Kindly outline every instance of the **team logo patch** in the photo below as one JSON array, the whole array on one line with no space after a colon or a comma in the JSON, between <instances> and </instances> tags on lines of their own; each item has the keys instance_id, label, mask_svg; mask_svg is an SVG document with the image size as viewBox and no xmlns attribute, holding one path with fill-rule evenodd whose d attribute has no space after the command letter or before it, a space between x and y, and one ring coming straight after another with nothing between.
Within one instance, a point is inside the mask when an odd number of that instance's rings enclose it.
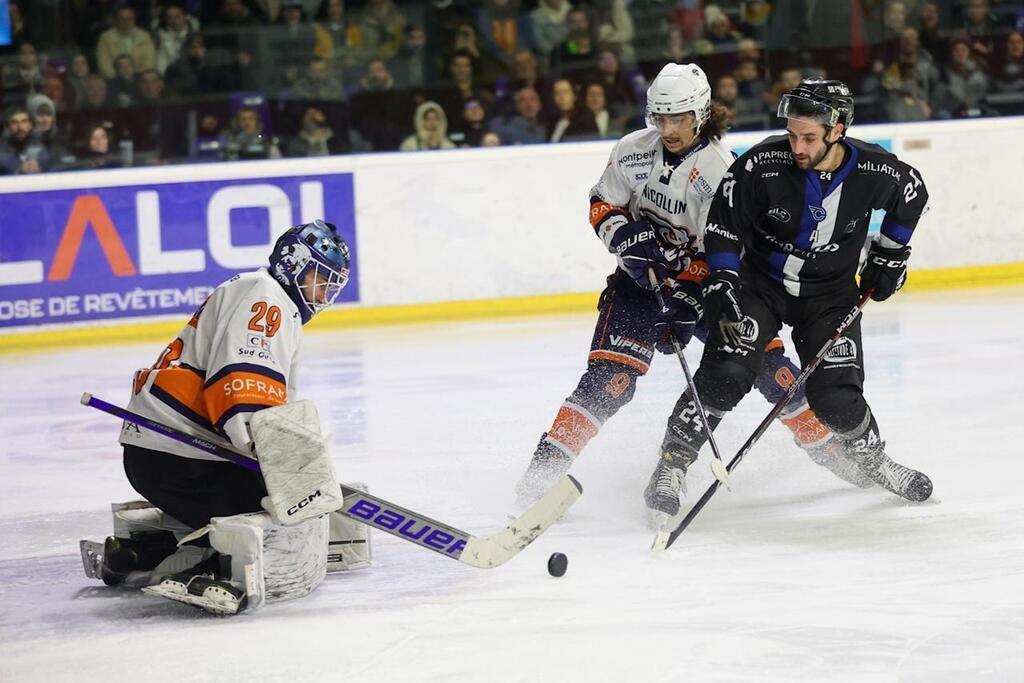
<instances>
[{"instance_id":1,"label":"team logo patch","mask_svg":"<svg viewBox=\"0 0 1024 683\"><path fill-rule=\"evenodd\" d=\"M856 360L857 356L857 345L853 340L847 337L840 337L826 354L823 360L827 363L849 363Z\"/></svg>"},{"instance_id":2,"label":"team logo patch","mask_svg":"<svg viewBox=\"0 0 1024 683\"><path fill-rule=\"evenodd\" d=\"M827 212L824 208L815 206L808 206L810 212L813 219L817 222L821 222L825 220L827 216Z\"/></svg>"},{"instance_id":3,"label":"team logo patch","mask_svg":"<svg viewBox=\"0 0 1024 683\"><path fill-rule=\"evenodd\" d=\"M773 206L767 213L768 216L782 223L786 223L790 221L791 215L786 209L780 206Z\"/></svg>"}]
</instances>

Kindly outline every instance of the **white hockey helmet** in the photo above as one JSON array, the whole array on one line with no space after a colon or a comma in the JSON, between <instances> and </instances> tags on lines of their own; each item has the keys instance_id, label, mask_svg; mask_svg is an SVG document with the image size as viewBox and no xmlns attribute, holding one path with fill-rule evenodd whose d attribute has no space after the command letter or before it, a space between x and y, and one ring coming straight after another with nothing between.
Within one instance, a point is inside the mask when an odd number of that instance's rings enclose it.
<instances>
[{"instance_id":1,"label":"white hockey helmet","mask_svg":"<svg viewBox=\"0 0 1024 683\"><path fill-rule=\"evenodd\" d=\"M665 65L653 81L647 92L647 121L654 126L654 115L673 115L693 112L695 119L695 134L699 134L700 129L710 116L711 88L706 75L700 67L695 64L680 64L670 63Z\"/></svg>"}]
</instances>

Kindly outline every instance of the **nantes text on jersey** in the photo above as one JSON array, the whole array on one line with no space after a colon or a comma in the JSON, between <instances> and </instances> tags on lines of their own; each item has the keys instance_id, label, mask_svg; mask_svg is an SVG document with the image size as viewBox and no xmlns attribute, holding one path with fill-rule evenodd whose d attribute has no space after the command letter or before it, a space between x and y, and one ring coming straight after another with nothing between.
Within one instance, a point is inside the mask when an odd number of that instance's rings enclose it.
<instances>
[{"instance_id":1,"label":"nantes text on jersey","mask_svg":"<svg viewBox=\"0 0 1024 683\"><path fill-rule=\"evenodd\" d=\"M129 410L206 439L229 439L233 445L245 451L250 451L249 417L255 411L286 402L294 383L302 334L301 318L298 309L282 287L264 268L253 272L238 275L218 286L163 352L153 367L136 372ZM195 449L126 422L122 430L121 443L198 459L215 459Z\"/></svg>"},{"instance_id":2,"label":"nantes text on jersey","mask_svg":"<svg viewBox=\"0 0 1024 683\"><path fill-rule=\"evenodd\" d=\"M791 296L817 296L853 285L873 209L885 211L881 231L884 241L892 246L907 244L927 204L927 191L918 171L877 145L850 138L843 138L844 162L831 173L800 169L795 162L786 135L771 136L738 158L726 174L711 205L705 237L709 269L740 270L741 252L744 266L782 284Z\"/></svg>"},{"instance_id":3,"label":"nantes text on jersey","mask_svg":"<svg viewBox=\"0 0 1024 683\"><path fill-rule=\"evenodd\" d=\"M591 190L590 223L602 239L626 222L646 218L657 232L659 242L669 260L682 259L702 250L703 231L714 193L722 176L734 158L731 152L718 141L699 138L691 148L676 156L664 148L659 132L653 128L647 128L625 135L613 148L608 164L597 184Z\"/></svg>"}]
</instances>

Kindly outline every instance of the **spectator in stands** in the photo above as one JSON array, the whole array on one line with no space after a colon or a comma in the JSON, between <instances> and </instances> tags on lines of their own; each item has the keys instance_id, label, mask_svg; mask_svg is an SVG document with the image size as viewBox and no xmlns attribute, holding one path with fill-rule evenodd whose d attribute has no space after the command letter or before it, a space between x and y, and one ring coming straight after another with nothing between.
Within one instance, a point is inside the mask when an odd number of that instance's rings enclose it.
<instances>
[{"instance_id":1,"label":"spectator in stands","mask_svg":"<svg viewBox=\"0 0 1024 683\"><path fill-rule=\"evenodd\" d=\"M951 41L950 56L943 73L943 77L946 88L943 109L945 113L953 117L976 116L981 115L980 102L988 89L988 77L971 57L971 50L968 37L958 36Z\"/></svg>"},{"instance_id":2,"label":"spectator in stands","mask_svg":"<svg viewBox=\"0 0 1024 683\"><path fill-rule=\"evenodd\" d=\"M70 103L72 107L79 108L80 104L85 98L85 82L90 73L90 68L89 63L86 57L83 53L75 53L72 57L66 76L67 85L70 89Z\"/></svg>"},{"instance_id":3,"label":"spectator in stands","mask_svg":"<svg viewBox=\"0 0 1024 683\"><path fill-rule=\"evenodd\" d=\"M351 21L346 14L344 0L323 0L316 16L318 21L315 25L317 30L327 35L330 40L331 48L329 59L332 73L344 83L357 79L360 67L365 55L361 26L356 22Z\"/></svg>"},{"instance_id":4,"label":"spectator in stands","mask_svg":"<svg viewBox=\"0 0 1024 683\"><path fill-rule=\"evenodd\" d=\"M68 101L67 94L67 89L63 80L58 74L50 74L45 77L42 86L41 93L50 99L54 106L55 112L62 113L67 111L71 108Z\"/></svg>"},{"instance_id":5,"label":"spectator in stands","mask_svg":"<svg viewBox=\"0 0 1024 683\"><path fill-rule=\"evenodd\" d=\"M263 122L258 110L250 107L242 107L237 113L231 130L224 135L222 150L224 160L274 159L282 157L276 137L265 135L263 131Z\"/></svg>"},{"instance_id":6,"label":"spectator in stands","mask_svg":"<svg viewBox=\"0 0 1024 683\"><path fill-rule=\"evenodd\" d=\"M43 75L38 54L33 43L24 42L19 46L17 59L15 63L4 66L2 74L2 90L4 98L8 103L16 101L24 101L26 97L41 90L43 82Z\"/></svg>"},{"instance_id":7,"label":"spectator in stands","mask_svg":"<svg viewBox=\"0 0 1024 683\"><path fill-rule=\"evenodd\" d=\"M521 48L512 57L512 78L508 84L508 89L501 105L503 113L514 111L514 103L515 93L526 86L532 88L539 93L550 93L550 81L540 73L535 55L530 49Z\"/></svg>"},{"instance_id":8,"label":"spectator in stands","mask_svg":"<svg viewBox=\"0 0 1024 683\"><path fill-rule=\"evenodd\" d=\"M472 57L474 64L474 72L477 82L491 84L499 77L507 73L507 67L503 60L497 56L486 46L482 44L477 32L476 26L468 22L458 22L454 29L449 47L445 52L445 62L450 63L452 56L461 53L467 53Z\"/></svg>"},{"instance_id":9,"label":"spectator in stands","mask_svg":"<svg viewBox=\"0 0 1024 683\"><path fill-rule=\"evenodd\" d=\"M732 27L732 22L719 5L709 4L704 7L705 23L705 30L703 39L710 43L715 53L735 52L737 43L742 35Z\"/></svg>"},{"instance_id":10,"label":"spectator in stands","mask_svg":"<svg viewBox=\"0 0 1024 683\"><path fill-rule=\"evenodd\" d=\"M152 106L159 106L162 102L165 89L165 81L157 69L151 69L142 72L138 77L138 94L137 103L141 105Z\"/></svg>"},{"instance_id":11,"label":"spectator in stands","mask_svg":"<svg viewBox=\"0 0 1024 683\"><path fill-rule=\"evenodd\" d=\"M115 168L123 165L120 155L112 153L116 147L113 133L107 126L98 124L88 128L85 139L81 141L75 167L81 169L92 169Z\"/></svg>"},{"instance_id":12,"label":"spectator in stands","mask_svg":"<svg viewBox=\"0 0 1024 683\"><path fill-rule=\"evenodd\" d=\"M368 0L360 24L360 28L364 46L370 56L387 61L396 54L401 44L406 20L405 16L397 10L392 0Z\"/></svg>"},{"instance_id":13,"label":"spectator in stands","mask_svg":"<svg viewBox=\"0 0 1024 683\"><path fill-rule=\"evenodd\" d=\"M109 97L114 106L121 108L131 107L136 101L138 97L136 79L136 70L134 62L130 54L125 53L117 56L114 61L115 77L109 80L108 87Z\"/></svg>"},{"instance_id":14,"label":"spectator in stands","mask_svg":"<svg viewBox=\"0 0 1024 683\"><path fill-rule=\"evenodd\" d=\"M489 108L493 108L495 102L493 93L488 89L477 84L474 72L476 65L469 51L459 49L449 57L448 70L451 86L439 95L440 103L449 111L460 112L467 101L471 99L479 99Z\"/></svg>"},{"instance_id":15,"label":"spectator in stands","mask_svg":"<svg viewBox=\"0 0 1024 683\"><path fill-rule=\"evenodd\" d=\"M101 34L96 50L96 61L99 72L104 78L111 79L116 76L114 63L117 56L127 54L132 57L135 67L141 70L155 68L156 60L156 49L152 39L148 32L136 26L136 15L133 7L125 5L116 11L114 27Z\"/></svg>"},{"instance_id":16,"label":"spectator in stands","mask_svg":"<svg viewBox=\"0 0 1024 683\"><path fill-rule=\"evenodd\" d=\"M889 120L899 122L926 120L932 117L932 101L939 83L939 71L931 62L928 53L920 48L916 28L905 28L900 39L900 49L898 58L886 67L882 75L881 84L885 94L885 107Z\"/></svg>"},{"instance_id":17,"label":"spectator in stands","mask_svg":"<svg viewBox=\"0 0 1024 683\"><path fill-rule=\"evenodd\" d=\"M600 83L603 87L607 102L607 108L616 122L612 127L621 129L625 127L627 121L638 113L638 92L623 72L619 58L614 50L606 48L600 51L598 58L596 76L592 79ZM646 92L646 84L642 82L641 92Z\"/></svg>"},{"instance_id":18,"label":"spectator in stands","mask_svg":"<svg viewBox=\"0 0 1024 683\"><path fill-rule=\"evenodd\" d=\"M622 136L623 130L621 123L609 112L607 104L607 97L604 84L597 82L591 82L586 87L584 101L585 108L593 117L597 132L597 137L604 139L616 139Z\"/></svg>"},{"instance_id":19,"label":"spectator in stands","mask_svg":"<svg viewBox=\"0 0 1024 683\"><path fill-rule=\"evenodd\" d=\"M305 74L296 82L291 94L297 98L324 101L341 101L345 99L345 94L341 81L331 72L327 61L321 57L315 56L309 61Z\"/></svg>"},{"instance_id":20,"label":"spectator in stands","mask_svg":"<svg viewBox=\"0 0 1024 683\"><path fill-rule=\"evenodd\" d=\"M165 74L168 67L181 57L191 35L199 31L199 21L187 13L179 0L174 0L165 5L162 10L161 19L156 30L157 46L155 67L161 76Z\"/></svg>"},{"instance_id":21,"label":"spectator in stands","mask_svg":"<svg viewBox=\"0 0 1024 683\"><path fill-rule=\"evenodd\" d=\"M480 147L494 147L502 145L503 142L499 134L493 131L488 131L481 137Z\"/></svg>"},{"instance_id":22,"label":"spectator in stands","mask_svg":"<svg viewBox=\"0 0 1024 683\"><path fill-rule=\"evenodd\" d=\"M367 64L365 73L363 77L360 81L360 86L361 90L371 92L378 92L392 90L395 86L395 80L383 59L373 59Z\"/></svg>"},{"instance_id":23,"label":"spectator in stands","mask_svg":"<svg viewBox=\"0 0 1024 683\"><path fill-rule=\"evenodd\" d=\"M919 39L923 48L930 54L935 64L944 64L948 60L949 44L948 36L942 24L939 8L937 2L926 2L922 5L919 35Z\"/></svg>"},{"instance_id":24,"label":"spectator in stands","mask_svg":"<svg viewBox=\"0 0 1024 683\"><path fill-rule=\"evenodd\" d=\"M47 150L37 135L33 134L33 126L32 119L26 107L16 106L8 111L6 121L6 132L0 143L0 174L29 174L40 173L48 170L50 158Z\"/></svg>"},{"instance_id":25,"label":"spectator in stands","mask_svg":"<svg viewBox=\"0 0 1024 683\"><path fill-rule=\"evenodd\" d=\"M428 38L425 30L420 25L408 25L405 31L405 35L402 45L396 55L390 62L390 70L395 77L398 88L415 88L431 85L437 80L437 70L427 48Z\"/></svg>"},{"instance_id":26,"label":"spectator in stands","mask_svg":"<svg viewBox=\"0 0 1024 683\"><path fill-rule=\"evenodd\" d=\"M778 106L783 95L797 86L803 77L802 70L795 67L789 67L780 71L769 90L764 95L764 100L771 115L777 112Z\"/></svg>"},{"instance_id":27,"label":"spectator in stands","mask_svg":"<svg viewBox=\"0 0 1024 683\"><path fill-rule=\"evenodd\" d=\"M674 23L670 23L667 29L665 46L661 53L662 61L658 63L659 68L664 62L683 63L687 63L692 61L695 54L694 47L686 41L683 30L680 26Z\"/></svg>"},{"instance_id":28,"label":"spectator in stands","mask_svg":"<svg viewBox=\"0 0 1024 683\"><path fill-rule=\"evenodd\" d=\"M962 27L970 42L971 58L982 70L986 70L990 65L995 55L995 48L994 44L995 36L1000 30L997 19L991 12L988 0L968 0L966 9L964 22Z\"/></svg>"},{"instance_id":29,"label":"spectator in stands","mask_svg":"<svg viewBox=\"0 0 1024 683\"><path fill-rule=\"evenodd\" d=\"M1024 93L1024 37L1020 31L1011 31L1006 39L1005 57L996 76L995 86L1000 92L1011 92Z\"/></svg>"},{"instance_id":30,"label":"spectator in stands","mask_svg":"<svg viewBox=\"0 0 1024 683\"><path fill-rule=\"evenodd\" d=\"M489 131L490 125L488 114L484 104L478 99L469 99L464 104L461 111L461 120L449 136L459 147L481 147L483 136Z\"/></svg>"},{"instance_id":31,"label":"spectator in stands","mask_svg":"<svg viewBox=\"0 0 1024 683\"><path fill-rule=\"evenodd\" d=\"M414 125L415 133L404 139L399 148L402 151L449 149L457 147L447 136L447 118L443 109L438 103L431 101L425 101L417 107L414 117Z\"/></svg>"},{"instance_id":32,"label":"spectator in stands","mask_svg":"<svg viewBox=\"0 0 1024 683\"><path fill-rule=\"evenodd\" d=\"M730 129L763 129L768 118L764 109L763 101L759 99L741 96L736 78L730 74L724 74L717 79L713 92L714 98L728 111L728 120Z\"/></svg>"},{"instance_id":33,"label":"spectator in stands","mask_svg":"<svg viewBox=\"0 0 1024 683\"><path fill-rule=\"evenodd\" d=\"M106 109L112 106L112 102L109 95L107 81L98 74L91 73L85 78L84 97L80 104L76 105L76 109L81 110L94 111Z\"/></svg>"},{"instance_id":34,"label":"spectator in stands","mask_svg":"<svg viewBox=\"0 0 1024 683\"><path fill-rule=\"evenodd\" d=\"M263 30L265 49L260 51L259 65L264 71L263 86L292 87L297 82L312 57L316 54L318 33L306 18L301 0L283 0L278 23L271 28Z\"/></svg>"},{"instance_id":35,"label":"spectator in stands","mask_svg":"<svg viewBox=\"0 0 1024 683\"><path fill-rule=\"evenodd\" d=\"M760 64L749 60L744 60L733 70L733 75L736 79L741 98L748 99L764 100L770 89L768 85L760 74Z\"/></svg>"},{"instance_id":36,"label":"spectator in stands","mask_svg":"<svg viewBox=\"0 0 1024 683\"><path fill-rule=\"evenodd\" d=\"M383 59L373 59L366 65L366 72L359 82L359 90L350 96L351 118L360 134L370 145L374 151L396 150L407 133L407 121L413 117L413 111L409 98L401 91L395 90L395 81Z\"/></svg>"},{"instance_id":37,"label":"spectator in stands","mask_svg":"<svg viewBox=\"0 0 1024 683\"><path fill-rule=\"evenodd\" d=\"M225 63L217 60L218 55L224 57L224 52L216 52L212 54L207 51L205 39L201 33L195 33L190 36L183 55L177 60L168 66L165 76L166 86L178 96L193 93L209 93L230 91L239 88L238 63Z\"/></svg>"},{"instance_id":38,"label":"spectator in stands","mask_svg":"<svg viewBox=\"0 0 1024 683\"><path fill-rule=\"evenodd\" d=\"M220 10L207 26L208 30L202 37L203 52L202 61L206 78L202 79L217 90L229 91L258 86L259 75L254 62L254 54L257 49L257 35L261 27L251 11L241 0L221 0ZM190 48L195 45L194 35L189 44Z\"/></svg>"},{"instance_id":39,"label":"spectator in stands","mask_svg":"<svg viewBox=\"0 0 1024 683\"><path fill-rule=\"evenodd\" d=\"M33 127L33 134L37 136L41 144L46 148L50 160L49 171L58 170L74 162L74 157L71 153L68 138L64 131L58 128L55 104L50 98L42 94L35 94L28 99L27 108L32 119Z\"/></svg>"},{"instance_id":40,"label":"spectator in stands","mask_svg":"<svg viewBox=\"0 0 1024 683\"><path fill-rule=\"evenodd\" d=\"M568 35L567 16L572 8L568 0L540 0L538 6L530 13L531 31L533 37L534 49L539 56L547 63L556 47L566 40Z\"/></svg>"},{"instance_id":41,"label":"spectator in stands","mask_svg":"<svg viewBox=\"0 0 1024 683\"><path fill-rule=\"evenodd\" d=\"M571 9L566 17L567 35L566 39L557 46L551 57L552 69L562 75L575 73L579 74L596 65L598 48L587 9L581 5Z\"/></svg>"},{"instance_id":42,"label":"spectator in stands","mask_svg":"<svg viewBox=\"0 0 1024 683\"><path fill-rule=\"evenodd\" d=\"M552 84L552 97L555 107L555 115L549 123L547 133L547 139L551 142L558 142L582 139L592 139L597 137L598 130L594 118L577 107L577 96L575 88L571 81L566 78L559 78Z\"/></svg>"},{"instance_id":43,"label":"spectator in stands","mask_svg":"<svg viewBox=\"0 0 1024 683\"><path fill-rule=\"evenodd\" d=\"M635 36L635 27L633 19L626 4L626 0L602 0L595 5L594 24L596 28L598 45L614 50L622 62L631 66L636 65L636 57L633 43Z\"/></svg>"},{"instance_id":44,"label":"spectator in stands","mask_svg":"<svg viewBox=\"0 0 1024 683\"><path fill-rule=\"evenodd\" d=\"M325 114L319 108L309 107L303 115L299 133L289 141L286 152L288 157L308 157L323 156L346 153L348 148L341 136L335 134L334 130L328 125Z\"/></svg>"},{"instance_id":45,"label":"spectator in stands","mask_svg":"<svg viewBox=\"0 0 1024 683\"><path fill-rule=\"evenodd\" d=\"M521 12L521 0L485 0L476 12L476 31L484 50L494 56L507 68L511 67L513 57L519 49L532 49L532 26L528 16Z\"/></svg>"},{"instance_id":46,"label":"spectator in stands","mask_svg":"<svg viewBox=\"0 0 1024 683\"><path fill-rule=\"evenodd\" d=\"M541 118L542 106L538 93L531 87L524 87L517 91L515 97L515 114L494 127L504 144L531 144L543 142L547 139L547 126L545 121Z\"/></svg>"}]
</instances>

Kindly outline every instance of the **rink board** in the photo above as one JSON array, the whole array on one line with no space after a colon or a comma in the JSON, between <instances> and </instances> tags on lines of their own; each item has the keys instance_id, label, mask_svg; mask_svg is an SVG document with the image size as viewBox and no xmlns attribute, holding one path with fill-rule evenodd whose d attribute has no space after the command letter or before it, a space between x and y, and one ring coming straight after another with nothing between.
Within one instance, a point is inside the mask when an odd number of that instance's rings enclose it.
<instances>
[{"instance_id":1,"label":"rink board","mask_svg":"<svg viewBox=\"0 0 1024 683\"><path fill-rule=\"evenodd\" d=\"M3 179L0 183L0 349L44 344L114 340L137 335L167 336L211 289L235 272L262 265L271 242L289 225L323 215L336 222L353 248L353 279L339 307L321 316L317 328L581 310L590 308L611 261L587 223L588 191L608 159L611 141L474 150L372 155L85 172ZM1024 147L1024 118L858 127L857 136L884 145L921 171L931 193L930 210L913 242L911 287L924 289L1024 282L1024 231L1014 228L1021 202L1016 186L1014 155L991 156L991 150ZM740 152L764 137L762 133L728 135L727 143Z\"/></svg>"}]
</instances>

